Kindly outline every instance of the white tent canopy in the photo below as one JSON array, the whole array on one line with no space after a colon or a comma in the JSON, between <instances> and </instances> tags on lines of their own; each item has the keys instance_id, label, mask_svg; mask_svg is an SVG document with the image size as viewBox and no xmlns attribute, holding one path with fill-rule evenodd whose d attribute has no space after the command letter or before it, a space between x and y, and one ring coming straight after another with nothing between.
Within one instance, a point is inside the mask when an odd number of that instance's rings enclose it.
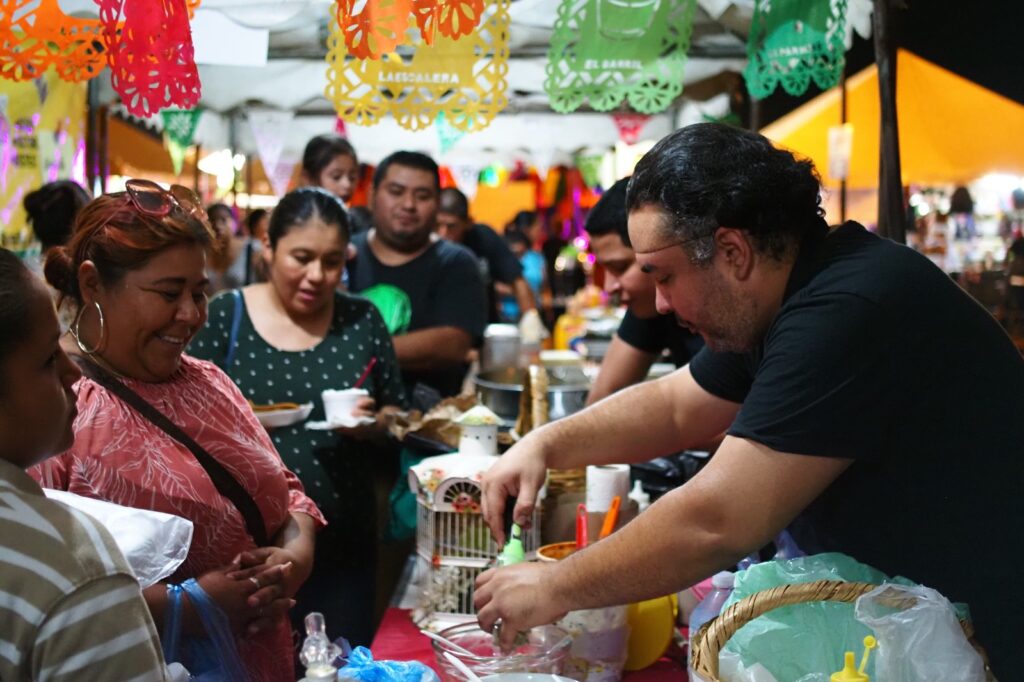
<instances>
[{"instance_id":1,"label":"white tent canopy","mask_svg":"<svg viewBox=\"0 0 1024 682\"><path fill-rule=\"evenodd\" d=\"M257 151L244 114L250 109L273 109L296 112L284 143L285 156L297 156L310 136L333 130L335 118L330 102L322 95L326 84L325 40L333 8L331 0L203 0L192 25L203 93L200 104L205 110L195 139L207 149L230 147L248 155ZM619 138L610 114L583 111L565 115L551 112L544 87L546 55L559 3L555 0L515 0L511 6L510 53L507 90L509 105L488 128L460 139L444 160L450 164L471 155L478 163L483 155L498 160L542 154L545 158L567 156L581 148L609 149ZM744 40L754 0L698 0L690 58L687 64L684 86L730 71L740 71L746 63ZM348 134L363 159L371 163L399 147L439 154L438 132L430 128L415 133L401 128L390 118L373 127L347 126ZM642 137L656 139L671 131L678 110L652 117ZM64 12L78 16L96 16L95 0L59 0ZM117 99L105 74L98 78L100 101L113 102ZM159 129L159 116L146 123Z\"/></svg>"}]
</instances>

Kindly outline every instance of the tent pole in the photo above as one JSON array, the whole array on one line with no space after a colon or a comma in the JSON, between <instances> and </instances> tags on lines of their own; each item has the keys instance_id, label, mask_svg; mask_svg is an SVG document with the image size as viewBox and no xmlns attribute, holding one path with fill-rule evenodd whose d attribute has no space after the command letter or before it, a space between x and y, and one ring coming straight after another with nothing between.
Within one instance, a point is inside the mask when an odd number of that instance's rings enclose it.
<instances>
[{"instance_id":1,"label":"tent pole","mask_svg":"<svg viewBox=\"0 0 1024 682\"><path fill-rule=\"evenodd\" d=\"M879 199L878 214L878 233L899 243L906 243L902 195L901 171L896 102L896 44L893 38L891 22L892 18L891 8L894 0L873 0L874 9L873 16L874 43L879 85L881 112Z\"/></svg>"},{"instance_id":2,"label":"tent pole","mask_svg":"<svg viewBox=\"0 0 1024 682\"><path fill-rule=\"evenodd\" d=\"M97 190L97 180L99 173L98 148L98 113L99 103L98 86L92 78L87 83L87 101L85 147L85 165L87 189L91 195Z\"/></svg>"},{"instance_id":3,"label":"tent pole","mask_svg":"<svg viewBox=\"0 0 1024 682\"><path fill-rule=\"evenodd\" d=\"M845 125L848 121L847 98L847 86L846 65L845 58L840 78L840 124ZM845 175L840 182L840 224L845 223L847 219L847 181Z\"/></svg>"}]
</instances>

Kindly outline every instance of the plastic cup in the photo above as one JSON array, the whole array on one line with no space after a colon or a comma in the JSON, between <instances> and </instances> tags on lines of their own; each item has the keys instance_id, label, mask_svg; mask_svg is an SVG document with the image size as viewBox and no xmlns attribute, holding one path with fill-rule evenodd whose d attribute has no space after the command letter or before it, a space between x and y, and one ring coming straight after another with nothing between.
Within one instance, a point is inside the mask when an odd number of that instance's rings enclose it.
<instances>
[{"instance_id":1,"label":"plastic cup","mask_svg":"<svg viewBox=\"0 0 1024 682\"><path fill-rule=\"evenodd\" d=\"M332 424L344 423L354 421L353 412L357 407L358 403L369 395L368 390L360 387L340 390L329 389L322 392L322 398L324 406L326 420Z\"/></svg>"}]
</instances>

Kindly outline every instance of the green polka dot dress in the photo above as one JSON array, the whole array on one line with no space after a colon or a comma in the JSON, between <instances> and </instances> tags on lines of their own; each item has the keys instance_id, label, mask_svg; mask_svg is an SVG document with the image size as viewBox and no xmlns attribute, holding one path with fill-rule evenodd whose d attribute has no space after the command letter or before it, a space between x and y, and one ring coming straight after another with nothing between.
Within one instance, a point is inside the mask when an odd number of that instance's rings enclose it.
<instances>
[{"instance_id":1,"label":"green polka dot dress","mask_svg":"<svg viewBox=\"0 0 1024 682\"><path fill-rule=\"evenodd\" d=\"M324 614L331 639L343 636L354 645L369 645L372 638L375 593L376 507L373 482L374 461L389 457L398 458L396 453L326 431L309 431L302 423L270 430L270 436L286 465L300 478L307 494L320 508L329 525L318 533L312 574L295 596L298 603L291 611L293 627L302 632L302 616L314 610ZM390 336L377 309L366 299L339 293L335 294L334 316L325 338L314 347L303 351L285 351L272 347L256 331L243 301L236 345L230 366L224 368L235 307L235 295L228 291L210 301L208 323L192 342L189 353L222 366L246 398L259 405L278 402L313 403L310 421L325 420L321 391L349 388L358 380L373 357L378 360L363 385L379 406L392 405L405 406L404 389Z\"/></svg>"},{"instance_id":2,"label":"green polka dot dress","mask_svg":"<svg viewBox=\"0 0 1024 682\"><path fill-rule=\"evenodd\" d=\"M390 336L380 315L372 304L359 297L336 293L334 318L325 338L313 348L301 351L284 351L271 346L256 332L243 299L236 349L230 366L224 368L235 306L234 294L227 292L210 301L208 323L192 342L189 351L191 355L212 361L223 367L246 398L259 405L279 402L314 403L310 421L323 421L325 416L321 395L322 390L352 388L374 356L377 361L363 385L379 406L405 404L404 390ZM299 424L272 429L270 435L284 462L303 482L307 495L315 501L331 525L350 525L355 521L373 516L373 505L366 458L374 452L371 447L329 431L312 431Z\"/></svg>"}]
</instances>

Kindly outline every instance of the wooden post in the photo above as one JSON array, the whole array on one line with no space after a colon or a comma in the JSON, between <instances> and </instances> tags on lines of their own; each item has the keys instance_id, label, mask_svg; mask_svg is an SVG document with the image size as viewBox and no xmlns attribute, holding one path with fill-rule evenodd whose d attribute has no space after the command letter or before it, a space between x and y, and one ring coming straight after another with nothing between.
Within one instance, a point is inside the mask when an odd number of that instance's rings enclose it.
<instances>
[{"instance_id":1,"label":"wooden post","mask_svg":"<svg viewBox=\"0 0 1024 682\"><path fill-rule=\"evenodd\" d=\"M98 111L99 106L98 86L93 78L87 82L87 101L85 147L85 165L87 189L91 195L95 191L99 172L98 149L99 144L98 123L99 115Z\"/></svg>"},{"instance_id":2,"label":"wooden post","mask_svg":"<svg viewBox=\"0 0 1024 682\"><path fill-rule=\"evenodd\" d=\"M99 133L98 138L98 165L100 189L102 193L107 193L107 182L109 175L109 106L104 104L99 107L98 116L98 129Z\"/></svg>"},{"instance_id":3,"label":"wooden post","mask_svg":"<svg viewBox=\"0 0 1024 682\"><path fill-rule=\"evenodd\" d=\"M847 88L846 65L845 58L840 80L840 124L845 125L848 119L847 102ZM840 224L845 223L847 218L847 179L844 177L840 182Z\"/></svg>"},{"instance_id":4,"label":"wooden post","mask_svg":"<svg viewBox=\"0 0 1024 682\"><path fill-rule=\"evenodd\" d=\"M201 196L200 191L200 172L198 164L201 156L202 145L197 143L194 147L193 179L193 190L197 196Z\"/></svg>"},{"instance_id":5,"label":"wooden post","mask_svg":"<svg viewBox=\"0 0 1024 682\"><path fill-rule=\"evenodd\" d=\"M873 18L874 42L880 94L881 116L878 224L878 234L900 243L906 243L905 212L903 206L896 98L896 45L891 32L891 0L873 0L874 6Z\"/></svg>"}]
</instances>

